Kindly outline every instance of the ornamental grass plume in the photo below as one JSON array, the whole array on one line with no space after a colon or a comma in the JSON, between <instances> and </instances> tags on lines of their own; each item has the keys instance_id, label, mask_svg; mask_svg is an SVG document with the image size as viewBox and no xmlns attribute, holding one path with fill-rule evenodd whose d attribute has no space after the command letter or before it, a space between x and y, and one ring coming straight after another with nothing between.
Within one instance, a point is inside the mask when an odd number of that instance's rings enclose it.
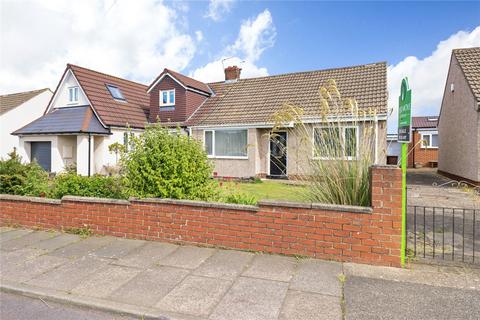
<instances>
[{"instance_id":1,"label":"ornamental grass plume","mask_svg":"<svg viewBox=\"0 0 480 320\"><path fill-rule=\"evenodd\" d=\"M293 153L297 161L294 161L295 171L299 173L297 178L304 181L308 186L305 190L305 198L313 202L347 205L355 205L366 206L370 205L370 186L369 167L376 161L375 156L376 114L375 109L359 110L358 105L355 99L342 97L334 80L329 80L319 90L318 116L314 117L306 117L301 106L297 106L287 103L271 117L275 124L273 128L271 137L275 137L275 132L282 131L288 131L288 135L292 141L297 141L295 148L289 148L289 154Z\"/></svg>"}]
</instances>

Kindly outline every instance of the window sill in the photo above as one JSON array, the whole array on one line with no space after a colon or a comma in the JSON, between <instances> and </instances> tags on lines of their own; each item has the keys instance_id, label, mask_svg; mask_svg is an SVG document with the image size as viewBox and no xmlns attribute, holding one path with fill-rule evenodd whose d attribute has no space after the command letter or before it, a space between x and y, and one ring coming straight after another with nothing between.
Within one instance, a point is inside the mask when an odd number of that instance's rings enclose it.
<instances>
[{"instance_id":1,"label":"window sill","mask_svg":"<svg viewBox=\"0 0 480 320\"><path fill-rule=\"evenodd\" d=\"M420 149L431 150L438 150L438 147L420 147Z\"/></svg>"},{"instance_id":2,"label":"window sill","mask_svg":"<svg viewBox=\"0 0 480 320\"><path fill-rule=\"evenodd\" d=\"M175 109L175 105L167 106L164 105L159 107L160 111L174 111Z\"/></svg>"}]
</instances>

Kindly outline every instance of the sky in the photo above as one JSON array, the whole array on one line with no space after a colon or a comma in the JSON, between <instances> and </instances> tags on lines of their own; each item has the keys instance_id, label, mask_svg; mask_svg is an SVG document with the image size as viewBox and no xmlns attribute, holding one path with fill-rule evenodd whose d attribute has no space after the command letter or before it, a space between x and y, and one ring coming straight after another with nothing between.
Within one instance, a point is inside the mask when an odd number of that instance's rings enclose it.
<instances>
[{"instance_id":1,"label":"sky","mask_svg":"<svg viewBox=\"0 0 480 320\"><path fill-rule=\"evenodd\" d=\"M347 66L384 61L388 63L389 108L393 110L388 122L388 132L396 132L396 115L401 79L408 75L412 94L412 111L414 115L433 115L439 112L452 48L480 46L480 2L332 2L212 0L208 1L108 0L63 1L59 0L0 0L0 94L50 87L54 91L67 63L71 63L148 84L166 67L206 82L223 80L223 66L241 65L243 78Z\"/></svg>"}]
</instances>

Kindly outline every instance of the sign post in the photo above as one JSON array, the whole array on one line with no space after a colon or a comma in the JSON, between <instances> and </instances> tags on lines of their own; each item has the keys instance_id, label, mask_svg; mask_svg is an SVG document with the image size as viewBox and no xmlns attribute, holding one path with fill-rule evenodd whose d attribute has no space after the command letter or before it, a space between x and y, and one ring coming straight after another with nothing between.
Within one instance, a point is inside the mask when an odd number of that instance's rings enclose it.
<instances>
[{"instance_id":1,"label":"sign post","mask_svg":"<svg viewBox=\"0 0 480 320\"><path fill-rule=\"evenodd\" d=\"M408 80L406 77L402 80L401 87L401 92L399 98L398 127L398 142L402 144L401 155L402 185L402 227L401 250L401 264L403 268L405 264L406 238L406 214L407 206L406 183L407 157L408 153L408 145L411 141L411 91L408 85Z\"/></svg>"}]
</instances>

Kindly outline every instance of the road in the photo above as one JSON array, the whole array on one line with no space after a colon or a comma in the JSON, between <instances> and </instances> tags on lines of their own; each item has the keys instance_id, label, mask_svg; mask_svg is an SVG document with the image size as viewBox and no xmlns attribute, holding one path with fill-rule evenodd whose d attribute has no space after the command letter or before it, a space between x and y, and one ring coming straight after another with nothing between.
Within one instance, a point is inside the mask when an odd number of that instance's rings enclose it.
<instances>
[{"instance_id":1,"label":"road","mask_svg":"<svg viewBox=\"0 0 480 320\"><path fill-rule=\"evenodd\" d=\"M39 320L120 320L128 320L139 319L120 315L64 304L56 303L36 298L32 298L8 293L0 292L0 319L19 320L30 320L34 319Z\"/></svg>"}]
</instances>

